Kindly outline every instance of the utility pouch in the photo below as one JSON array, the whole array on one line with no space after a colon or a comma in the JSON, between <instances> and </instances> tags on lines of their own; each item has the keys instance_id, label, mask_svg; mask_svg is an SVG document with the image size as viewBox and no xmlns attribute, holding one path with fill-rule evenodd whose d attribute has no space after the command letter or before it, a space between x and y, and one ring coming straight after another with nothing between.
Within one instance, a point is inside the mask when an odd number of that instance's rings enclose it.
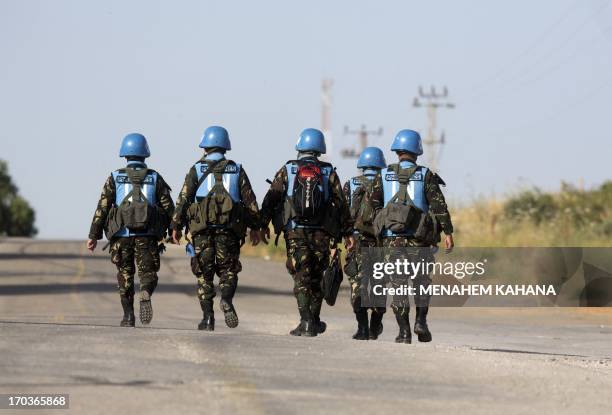
<instances>
[{"instance_id":1,"label":"utility pouch","mask_svg":"<svg viewBox=\"0 0 612 415\"><path fill-rule=\"evenodd\" d=\"M122 226L120 222L120 218L118 216L118 209L114 204L110 209L106 221L104 228L104 232L107 240L111 240L114 236L121 228Z\"/></svg>"},{"instance_id":2,"label":"utility pouch","mask_svg":"<svg viewBox=\"0 0 612 415\"><path fill-rule=\"evenodd\" d=\"M441 240L440 234L441 230L438 221L434 215L428 213L423 215L415 232L414 237L418 240L428 245L433 246L438 244Z\"/></svg>"},{"instance_id":3,"label":"utility pouch","mask_svg":"<svg viewBox=\"0 0 612 415\"><path fill-rule=\"evenodd\" d=\"M246 208L242 202L234 203L232 208L229 226L232 231L241 239L246 236L247 225Z\"/></svg>"},{"instance_id":4,"label":"utility pouch","mask_svg":"<svg viewBox=\"0 0 612 415\"><path fill-rule=\"evenodd\" d=\"M190 204L187 211L188 225L189 230L192 235L195 235L202 232L208 227L207 224L206 217L203 213L203 208L201 202L195 202Z\"/></svg>"},{"instance_id":5,"label":"utility pouch","mask_svg":"<svg viewBox=\"0 0 612 415\"><path fill-rule=\"evenodd\" d=\"M167 235L168 228L170 224L170 219L166 213L165 210L156 206L154 209L154 220L151 226L152 233L156 236L158 240L163 240Z\"/></svg>"}]
</instances>

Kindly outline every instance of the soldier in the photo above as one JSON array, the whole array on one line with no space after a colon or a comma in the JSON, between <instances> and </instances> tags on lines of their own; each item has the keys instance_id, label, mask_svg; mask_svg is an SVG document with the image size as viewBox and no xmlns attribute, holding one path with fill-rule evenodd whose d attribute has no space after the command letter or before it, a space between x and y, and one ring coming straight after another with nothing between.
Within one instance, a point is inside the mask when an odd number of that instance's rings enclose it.
<instances>
[{"instance_id":1,"label":"soldier","mask_svg":"<svg viewBox=\"0 0 612 415\"><path fill-rule=\"evenodd\" d=\"M218 274L221 296L220 307L224 315L226 325L231 328L237 327L239 322L233 302L233 298L237 288L238 274L242 269L239 258L241 246L246 235L247 227L251 228L250 237L254 246L259 243L259 211L256 198L245 170L240 164L226 158L225 153L232 149L227 129L219 126L211 126L206 129L199 146L204 149L204 156L189 170L178 198L175 212L172 221L172 238L174 243L179 244L184 225L193 238L194 255L191 260L192 271L197 278L198 286L197 293L203 314L203 318L198 326L199 330L213 331L215 322L213 307L213 300L215 296L214 275Z\"/></svg>"},{"instance_id":2,"label":"soldier","mask_svg":"<svg viewBox=\"0 0 612 415\"><path fill-rule=\"evenodd\" d=\"M318 157L326 152L324 137L321 131L309 128L304 130L301 134L295 148L298 152L297 159L288 161L276 174L262 204L262 227L269 238L268 224L272 219L277 237L283 231L287 250L287 268L294 280L294 291L300 316L300 323L290 334L296 336L315 336L325 331L327 325L319 319L323 298L321 282L323 273L329 264L331 246L336 247L338 241L344 235L347 249L353 249L354 243L350 213L342 189L340 180L331 164L320 161Z\"/></svg>"},{"instance_id":3,"label":"soldier","mask_svg":"<svg viewBox=\"0 0 612 415\"><path fill-rule=\"evenodd\" d=\"M354 222L355 247L347 256L344 270L348 277L351 287L351 303L358 325L357 332L353 335L353 339L360 340L377 339L383 330L382 320L386 307L371 307L372 312L370 322L368 326L368 308L363 305L362 290L366 284L363 266L362 248L377 247L378 243L373 226L374 217L382 207L382 184L380 180L380 169L387 167L382 150L376 147L367 147L362 152L356 166L362 170L362 174L352 178L345 183L343 190L350 207L351 217Z\"/></svg>"},{"instance_id":4,"label":"soldier","mask_svg":"<svg viewBox=\"0 0 612 415\"><path fill-rule=\"evenodd\" d=\"M117 267L118 287L124 314L120 324L123 327L135 327L134 304L134 275L137 267L140 281L140 319L143 324L150 324L153 315L151 297L158 283L157 273L160 267L160 253L164 248L159 242L163 240L167 233L169 223L174 210L174 204L170 195L171 190L158 172L148 168L144 161L151 155L145 136L133 132L124 138L118 156L127 158L127 167L112 172L104 186L91 226L86 248L93 252L102 236L103 229L109 241L111 260Z\"/></svg>"},{"instance_id":5,"label":"soldier","mask_svg":"<svg viewBox=\"0 0 612 415\"><path fill-rule=\"evenodd\" d=\"M440 230L445 233L445 247L447 252L451 251L454 245L453 236L453 227L445 199L439 186L446 185L439 175L425 167L416 164L417 157L423 153L420 135L413 130L400 130L394 140L390 149L398 154L398 163L390 165L381 171L384 207L375 220L376 231L381 231L386 252L386 261L395 262L394 256L402 256L412 261L433 261L432 249L440 240ZM430 342L432 338L426 321L430 298L419 293L420 287L427 287L432 280L426 272L420 272L412 281L417 290L415 295L416 315L414 330L420 342ZM391 306L399 326L399 334L395 340L399 343L411 343L408 296L394 296ZM397 217L392 216L402 209L410 210L407 216L409 223L398 224ZM404 279L391 276L391 281L394 286L407 283Z\"/></svg>"}]
</instances>

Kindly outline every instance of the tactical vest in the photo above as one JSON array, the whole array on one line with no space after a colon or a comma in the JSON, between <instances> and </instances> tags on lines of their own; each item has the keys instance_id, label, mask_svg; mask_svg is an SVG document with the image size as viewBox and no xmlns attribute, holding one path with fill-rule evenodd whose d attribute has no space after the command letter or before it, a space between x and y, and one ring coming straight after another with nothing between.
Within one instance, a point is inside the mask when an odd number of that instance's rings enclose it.
<instances>
[{"instance_id":1,"label":"tactical vest","mask_svg":"<svg viewBox=\"0 0 612 415\"><path fill-rule=\"evenodd\" d=\"M228 162L222 175L223 186L230 195L233 201L237 202L241 201L239 181L239 177L241 166L239 163L232 162ZM204 180L197 190L195 196L197 201L199 201L206 197L212 189L215 183L214 174L210 173ZM195 168L198 180L199 181L208 170L210 160L204 160L195 164Z\"/></svg>"},{"instance_id":2,"label":"tactical vest","mask_svg":"<svg viewBox=\"0 0 612 415\"><path fill-rule=\"evenodd\" d=\"M243 239L247 228L246 210L241 198L240 179L241 165L223 157L215 159L211 157L198 162L194 166L196 172L198 183L194 199L188 209L187 214L189 231L194 235L209 229L228 229L234 232L239 238Z\"/></svg>"},{"instance_id":3,"label":"tactical vest","mask_svg":"<svg viewBox=\"0 0 612 415\"><path fill-rule=\"evenodd\" d=\"M286 197L287 201L290 201L293 195L293 188L298 169L298 164L294 161L290 161L286 163L285 167L287 175L287 186ZM320 166L323 183L318 185L324 196L323 200L326 204L329 200L330 196L329 179L333 170L332 166L328 164L324 164ZM285 229L292 230L298 228L304 228L319 229L325 227L323 226L305 225L299 224L289 218L285 217Z\"/></svg>"},{"instance_id":4,"label":"tactical vest","mask_svg":"<svg viewBox=\"0 0 612 415\"><path fill-rule=\"evenodd\" d=\"M407 187L407 192L414 205L426 213L430 210L427 201L425 189L425 179L428 169L420 165L410 178ZM384 201L385 207L399 191L399 186L398 175L387 168L383 168L381 174L383 183ZM384 229L383 237L394 236L412 236L413 232L398 234L394 233L388 229ZM405 169L414 167L415 163L408 161L400 161L400 167Z\"/></svg>"},{"instance_id":5,"label":"tactical vest","mask_svg":"<svg viewBox=\"0 0 612 415\"><path fill-rule=\"evenodd\" d=\"M120 206L126 196L132 191L133 187L127 174L125 169L120 169L113 172L112 175L114 181L116 197L115 200L115 206ZM141 188L141 191L147 200L149 206L154 207L157 202L156 198L157 172L149 170L143 181ZM150 235L151 231L137 232L133 232L123 226L114 236L117 237L124 237ZM146 164L139 162L128 162L128 167L142 168L146 168Z\"/></svg>"}]
</instances>

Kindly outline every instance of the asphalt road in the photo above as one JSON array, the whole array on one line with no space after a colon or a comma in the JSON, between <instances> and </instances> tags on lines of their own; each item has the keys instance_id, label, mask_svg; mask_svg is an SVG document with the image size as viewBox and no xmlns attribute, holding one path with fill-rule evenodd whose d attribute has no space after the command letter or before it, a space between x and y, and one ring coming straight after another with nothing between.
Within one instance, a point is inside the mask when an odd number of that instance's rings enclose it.
<instances>
[{"instance_id":1,"label":"asphalt road","mask_svg":"<svg viewBox=\"0 0 612 415\"><path fill-rule=\"evenodd\" d=\"M80 242L4 239L0 247L0 393L70 393L70 409L62 412L80 414L146 414L337 413L425 413L612 414L612 311L605 309L534 308L530 309L435 308L429 315L434 341L428 344L395 345L396 325L391 312L385 316L385 332L379 341L358 342L351 339L355 326L345 289L334 308L325 307L322 314L329 331L317 338L295 338L288 335L298 319L291 281L282 264L245 257L235 304L241 320L238 329L224 327L221 314L217 311L217 331L208 334L195 330L201 316L195 293L195 282L181 248L171 247L163 258L159 288L153 298L154 318L150 327L117 328L121 315L114 269L106 253L88 254ZM20 410L13 413L63 413L57 410Z\"/></svg>"}]
</instances>

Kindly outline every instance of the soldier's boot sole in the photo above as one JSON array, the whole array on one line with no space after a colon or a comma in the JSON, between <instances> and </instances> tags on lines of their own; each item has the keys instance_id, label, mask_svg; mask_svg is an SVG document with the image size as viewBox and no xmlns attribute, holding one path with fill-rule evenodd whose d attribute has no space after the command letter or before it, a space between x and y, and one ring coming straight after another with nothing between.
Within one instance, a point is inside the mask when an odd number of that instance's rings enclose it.
<instances>
[{"instance_id":1,"label":"soldier's boot sole","mask_svg":"<svg viewBox=\"0 0 612 415\"><path fill-rule=\"evenodd\" d=\"M221 300L220 303L221 310L223 311L226 325L230 328L234 328L238 326L239 320L236 312L233 305L224 300Z\"/></svg>"},{"instance_id":2,"label":"soldier's boot sole","mask_svg":"<svg viewBox=\"0 0 612 415\"><path fill-rule=\"evenodd\" d=\"M140 320L143 325L148 325L152 321L153 315L153 311L150 294L144 290L141 294L140 305Z\"/></svg>"},{"instance_id":3,"label":"soldier's boot sole","mask_svg":"<svg viewBox=\"0 0 612 415\"><path fill-rule=\"evenodd\" d=\"M325 322L323 321L319 321L318 325L317 323L318 334L323 334L326 330L327 326Z\"/></svg>"}]
</instances>

